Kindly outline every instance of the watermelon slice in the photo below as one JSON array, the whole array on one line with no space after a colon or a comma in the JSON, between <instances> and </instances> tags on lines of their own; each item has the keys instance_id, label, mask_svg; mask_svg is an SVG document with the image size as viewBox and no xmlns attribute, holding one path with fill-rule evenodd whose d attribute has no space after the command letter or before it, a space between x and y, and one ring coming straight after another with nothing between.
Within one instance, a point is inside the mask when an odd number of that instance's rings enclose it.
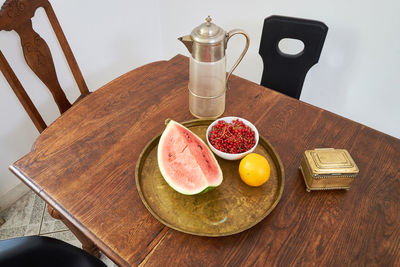
<instances>
[{"instance_id":1,"label":"watermelon slice","mask_svg":"<svg viewBox=\"0 0 400 267\"><path fill-rule=\"evenodd\" d=\"M167 183L178 192L187 195L192 195L207 191L218 186L222 183L223 177L221 169L216 159L205 143L198 136L182 125L172 120L167 125L160 139L158 147L158 164L162 175Z\"/></svg>"}]
</instances>

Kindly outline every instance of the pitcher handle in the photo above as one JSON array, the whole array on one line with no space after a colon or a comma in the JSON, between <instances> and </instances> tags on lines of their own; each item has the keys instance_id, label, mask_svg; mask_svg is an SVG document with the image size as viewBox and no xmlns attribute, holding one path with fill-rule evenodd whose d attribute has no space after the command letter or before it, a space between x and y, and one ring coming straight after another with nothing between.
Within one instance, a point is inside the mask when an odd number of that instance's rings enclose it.
<instances>
[{"instance_id":1,"label":"pitcher handle","mask_svg":"<svg viewBox=\"0 0 400 267\"><path fill-rule=\"evenodd\" d=\"M237 34L241 34L245 36L246 40L246 45L243 51L240 56L231 69L226 78L226 88L228 88L228 81L232 73L241 61L246 53L249 47L250 40L248 35L247 34L247 33L240 29L233 29L226 34L226 38L225 49L226 47L228 42L231 37Z\"/></svg>"}]
</instances>

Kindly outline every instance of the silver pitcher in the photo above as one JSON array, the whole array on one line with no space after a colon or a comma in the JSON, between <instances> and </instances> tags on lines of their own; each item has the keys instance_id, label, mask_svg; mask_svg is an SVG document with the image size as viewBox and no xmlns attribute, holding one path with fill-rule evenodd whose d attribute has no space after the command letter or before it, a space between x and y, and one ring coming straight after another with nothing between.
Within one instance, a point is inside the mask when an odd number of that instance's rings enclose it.
<instances>
[{"instance_id":1,"label":"silver pitcher","mask_svg":"<svg viewBox=\"0 0 400 267\"><path fill-rule=\"evenodd\" d=\"M191 54L189 70L189 82L188 86L189 92L189 108L191 113L196 117L202 119L215 119L222 115L225 109L225 95L230 75L240 62L249 48L249 37L243 30L237 29L226 32L221 28L211 22L210 16L207 16L206 22L193 29L190 35L185 36L178 38L187 48ZM229 39L236 34L243 34L246 38L246 45L240 56L227 75L226 73L226 61L225 52Z\"/></svg>"}]
</instances>

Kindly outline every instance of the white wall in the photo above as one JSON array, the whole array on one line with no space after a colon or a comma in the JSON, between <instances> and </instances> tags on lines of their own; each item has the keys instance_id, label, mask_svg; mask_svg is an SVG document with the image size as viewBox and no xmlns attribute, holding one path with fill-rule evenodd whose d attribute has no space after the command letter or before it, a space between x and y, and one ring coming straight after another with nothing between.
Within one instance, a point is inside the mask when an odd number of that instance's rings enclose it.
<instances>
[{"instance_id":1,"label":"white wall","mask_svg":"<svg viewBox=\"0 0 400 267\"><path fill-rule=\"evenodd\" d=\"M294 1L283 0L231 1L215 1L207 0L197 1L167 0L136 1L120 0L109 1L103 0L55 0L51 1L90 90L93 91L114 78L132 69L149 62L170 58L178 53L188 55L186 49L176 38L190 33L193 28L203 22L207 15L211 15L215 23L226 30L242 28L250 35L251 41L250 49L234 74L258 83L262 72L262 62L258 54L259 43L264 17L276 14L321 20L327 24L329 29L319 63L309 71L303 89L301 100L334 112L399 138L400 134L400 106L396 103L400 96L399 80L400 44L399 30L400 26L400 4L397 0L373 1L349 0L325 1L312 0ZM7 169L8 165L27 153L38 134L36 130L2 75L0 76L0 196L14 186L18 181ZM19 41L15 33L0 32L0 48L14 68L23 85L28 89L35 89L31 96L48 123L59 115L49 93L23 63L21 49L16 47ZM77 90L59 49L56 45L47 21L43 17L44 12L40 10L33 24L45 29L38 32L49 39L50 48L54 52L57 71L61 73L60 80L72 101L77 94ZM229 42L227 54L229 67L243 48L244 42L240 37L234 37Z\"/></svg>"},{"instance_id":2,"label":"white wall","mask_svg":"<svg viewBox=\"0 0 400 267\"><path fill-rule=\"evenodd\" d=\"M71 0L50 0L68 41L73 51L90 91L94 91L106 83L130 70L147 63L163 59L162 45L160 41L161 26L158 0L139 1ZM20 182L8 169L9 165L25 154L29 152L38 132L24 110L0 71L0 203L4 194ZM24 61L22 51L20 47L19 38L15 32L0 32L0 48L41 113L48 124L58 117L59 113L50 93L31 71ZM39 9L33 20L34 28L48 43L52 52L61 85L66 91L67 96L72 102L78 97L79 92L56 40L43 9Z\"/></svg>"},{"instance_id":3,"label":"white wall","mask_svg":"<svg viewBox=\"0 0 400 267\"><path fill-rule=\"evenodd\" d=\"M192 28L201 23L209 13L215 23L226 30L241 28L247 31L251 39L250 49L242 62L234 73L259 84L262 71L262 61L258 54L259 45L264 17L276 14L320 20L326 23L329 28L319 63L308 72L302 91L301 100L344 116L399 138L400 134L400 107L397 103L400 98L400 38L399 34L400 24L400 2L393 0L376 1L370 0L338 0L334 1L306 0L299 1L279 0L229 1L214 1L208 0L187 2L182 0L161 1L161 13L163 40L166 55L171 56L177 53L188 54L184 46L176 43L175 36L189 34ZM235 36L229 42L227 51L230 62L235 60L245 42Z\"/></svg>"}]
</instances>

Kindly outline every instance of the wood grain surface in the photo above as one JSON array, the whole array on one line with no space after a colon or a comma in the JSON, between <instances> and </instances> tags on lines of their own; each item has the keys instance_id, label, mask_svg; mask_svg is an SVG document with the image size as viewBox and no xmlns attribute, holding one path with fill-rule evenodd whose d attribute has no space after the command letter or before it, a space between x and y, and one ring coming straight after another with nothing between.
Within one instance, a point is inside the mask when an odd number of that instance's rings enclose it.
<instances>
[{"instance_id":1,"label":"wood grain surface","mask_svg":"<svg viewBox=\"0 0 400 267\"><path fill-rule=\"evenodd\" d=\"M121 266L295 266L400 266L400 170L400 140L321 109L291 98L235 76L231 78L224 116L232 115L242 117L254 123L260 132L273 146L281 158L285 171L285 188L280 202L270 215L251 229L231 236L215 238L194 236L176 231L164 226L151 216L142 203L136 189L134 175L136 162L143 148L153 137L163 131L165 118L181 121L193 119L188 110L188 58L178 55L170 60L151 63L121 76L85 98L68 110L39 136L30 153L10 166L11 170L87 236L106 254ZM322 147L344 148L348 150L361 170L349 191L322 191L307 193L302 176L298 169L304 150Z\"/></svg>"}]
</instances>

